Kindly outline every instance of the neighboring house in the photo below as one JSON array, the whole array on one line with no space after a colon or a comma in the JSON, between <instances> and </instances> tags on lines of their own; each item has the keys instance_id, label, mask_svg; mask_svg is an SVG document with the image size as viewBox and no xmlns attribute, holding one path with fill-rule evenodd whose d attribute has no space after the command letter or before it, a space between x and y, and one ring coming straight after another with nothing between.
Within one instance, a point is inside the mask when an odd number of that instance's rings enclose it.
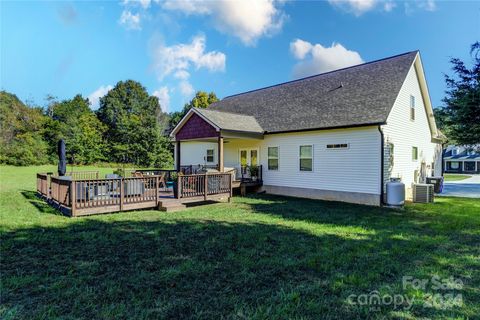
<instances>
[{"instance_id":1,"label":"neighboring house","mask_svg":"<svg viewBox=\"0 0 480 320\"><path fill-rule=\"evenodd\" d=\"M176 143L175 150L176 166L203 164L218 166L220 171L245 165L261 165L263 173L263 188L267 193L377 205L385 199L385 186L391 177L400 177L406 186L407 198L411 198L412 183L422 181L426 176L441 175L441 138L436 126L419 52L415 51L384 59L227 97L213 104L207 109L191 109L172 132L171 137Z\"/></svg>"},{"instance_id":2,"label":"neighboring house","mask_svg":"<svg viewBox=\"0 0 480 320\"><path fill-rule=\"evenodd\" d=\"M449 173L480 173L480 151L470 150L462 146L449 145L444 151L443 157L444 163L444 172ZM477 145L476 150L480 150Z\"/></svg>"}]
</instances>

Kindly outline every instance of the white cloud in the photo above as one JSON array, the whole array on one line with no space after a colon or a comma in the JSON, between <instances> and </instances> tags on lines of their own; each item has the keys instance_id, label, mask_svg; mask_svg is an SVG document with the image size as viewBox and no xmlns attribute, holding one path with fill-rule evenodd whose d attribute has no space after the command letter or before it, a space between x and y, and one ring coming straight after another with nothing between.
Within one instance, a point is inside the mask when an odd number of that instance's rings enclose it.
<instances>
[{"instance_id":1,"label":"white cloud","mask_svg":"<svg viewBox=\"0 0 480 320\"><path fill-rule=\"evenodd\" d=\"M141 30L140 20L140 15L139 13L135 14L132 14L132 12L128 10L123 10L122 14L119 20L119 23L124 26L127 30Z\"/></svg>"},{"instance_id":2,"label":"white cloud","mask_svg":"<svg viewBox=\"0 0 480 320\"><path fill-rule=\"evenodd\" d=\"M382 10L386 12L391 12L397 5L394 0L327 0L330 4L354 15L359 16L378 7ZM417 0L413 1L404 1L405 11L407 14L411 14L415 9L419 9L428 11L432 11L436 10L436 5L435 0Z\"/></svg>"},{"instance_id":3,"label":"white cloud","mask_svg":"<svg viewBox=\"0 0 480 320\"><path fill-rule=\"evenodd\" d=\"M434 0L427 0L425 1L421 1L417 3L418 7L427 11L435 11L436 9L436 4Z\"/></svg>"},{"instance_id":4,"label":"white cloud","mask_svg":"<svg viewBox=\"0 0 480 320\"><path fill-rule=\"evenodd\" d=\"M122 4L125 6L130 5L140 5L142 8L147 9L150 7L151 1L152 0L123 0Z\"/></svg>"},{"instance_id":5,"label":"white cloud","mask_svg":"<svg viewBox=\"0 0 480 320\"><path fill-rule=\"evenodd\" d=\"M388 1L386 2L385 2L383 7L385 12L390 12L396 7L396 3L395 3L392 1Z\"/></svg>"},{"instance_id":6,"label":"white cloud","mask_svg":"<svg viewBox=\"0 0 480 320\"><path fill-rule=\"evenodd\" d=\"M328 2L332 5L340 8L356 15L357 16L359 16L368 11L372 10L376 5L378 1L379 0L328 0Z\"/></svg>"},{"instance_id":7,"label":"white cloud","mask_svg":"<svg viewBox=\"0 0 480 320\"><path fill-rule=\"evenodd\" d=\"M290 43L290 49L294 56L298 59L302 59L310 52L312 48L312 44L306 41L300 39L296 39L296 40Z\"/></svg>"},{"instance_id":8,"label":"white cloud","mask_svg":"<svg viewBox=\"0 0 480 320\"><path fill-rule=\"evenodd\" d=\"M224 53L216 51L205 52L206 46L206 39L204 35L199 35L194 37L191 43L168 46L158 45L154 51L154 62L153 64L159 78L161 80L166 76L173 74L180 79L184 79L188 78L190 73L187 71L193 66L196 70L203 68L213 72L225 70L226 57Z\"/></svg>"},{"instance_id":9,"label":"white cloud","mask_svg":"<svg viewBox=\"0 0 480 320\"><path fill-rule=\"evenodd\" d=\"M326 72L359 64L364 62L359 53L347 49L339 43L334 43L329 47L325 47L320 44L315 44L315 45L297 38L296 40L291 42L290 49L292 53L299 61L294 67L293 74L295 78L299 78ZM298 48L300 47L303 51L298 52Z\"/></svg>"},{"instance_id":10,"label":"white cloud","mask_svg":"<svg viewBox=\"0 0 480 320\"><path fill-rule=\"evenodd\" d=\"M184 70L180 70L175 72L174 77L178 79L185 80L189 78L190 74L190 73Z\"/></svg>"},{"instance_id":11,"label":"white cloud","mask_svg":"<svg viewBox=\"0 0 480 320\"><path fill-rule=\"evenodd\" d=\"M157 97L159 100L160 105L163 112L168 112L170 105L170 98L169 89L165 86L163 86L153 92L152 95Z\"/></svg>"},{"instance_id":12,"label":"white cloud","mask_svg":"<svg viewBox=\"0 0 480 320\"><path fill-rule=\"evenodd\" d=\"M179 85L180 91L184 97L191 97L194 93L195 91L193 87L188 81L184 80L182 81L181 81Z\"/></svg>"},{"instance_id":13,"label":"white cloud","mask_svg":"<svg viewBox=\"0 0 480 320\"><path fill-rule=\"evenodd\" d=\"M165 0L162 5L164 9L183 12L188 15L207 15L211 17L215 28L221 32L232 35L238 38L246 45L254 45L259 38L263 36L267 36L279 31L282 27L286 17L285 13L279 9L279 5L284 1L272 0L244 0L240 1L224 0L211 1L197 0Z\"/></svg>"},{"instance_id":14,"label":"white cloud","mask_svg":"<svg viewBox=\"0 0 480 320\"><path fill-rule=\"evenodd\" d=\"M97 109L99 106L99 99L107 94L113 87L112 85L108 85L104 86L102 85L88 96L88 99L92 108L93 109Z\"/></svg>"},{"instance_id":15,"label":"white cloud","mask_svg":"<svg viewBox=\"0 0 480 320\"><path fill-rule=\"evenodd\" d=\"M180 92L186 97L190 96L194 93L194 89L188 80L190 78L191 70L205 69L211 72L224 72L226 63L226 54L216 51L210 51L206 52L206 37L203 35L198 35L192 39L191 43L183 43L170 46L166 46L162 43L154 47L153 54L153 67L160 82L167 76L172 76L176 79L180 80L179 85Z\"/></svg>"}]
</instances>

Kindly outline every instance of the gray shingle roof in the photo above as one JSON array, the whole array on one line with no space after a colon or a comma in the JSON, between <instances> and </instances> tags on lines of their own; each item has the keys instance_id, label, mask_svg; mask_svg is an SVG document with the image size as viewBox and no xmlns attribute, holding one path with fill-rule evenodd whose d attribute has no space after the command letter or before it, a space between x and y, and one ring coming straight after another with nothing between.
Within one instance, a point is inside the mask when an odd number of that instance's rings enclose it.
<instances>
[{"instance_id":1,"label":"gray shingle roof","mask_svg":"<svg viewBox=\"0 0 480 320\"><path fill-rule=\"evenodd\" d=\"M257 121L253 116L232 113L220 111L216 111L207 109L195 108L196 111L208 119L220 128L224 130L240 131L244 132L263 133L264 131Z\"/></svg>"},{"instance_id":2,"label":"gray shingle roof","mask_svg":"<svg viewBox=\"0 0 480 320\"><path fill-rule=\"evenodd\" d=\"M414 51L388 58L293 81L244 93L227 97L211 105L208 110L220 111L251 116L255 118L261 128L266 132L277 132L365 125L385 123L406 76L416 57L418 51ZM231 120L236 121L233 117L229 116Z\"/></svg>"}]
</instances>

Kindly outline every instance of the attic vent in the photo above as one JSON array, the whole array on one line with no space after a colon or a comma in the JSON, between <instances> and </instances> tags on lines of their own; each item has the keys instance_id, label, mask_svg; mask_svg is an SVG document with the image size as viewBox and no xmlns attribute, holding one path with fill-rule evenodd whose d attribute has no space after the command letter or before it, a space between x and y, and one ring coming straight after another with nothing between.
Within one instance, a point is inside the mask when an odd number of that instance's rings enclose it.
<instances>
[{"instance_id":1,"label":"attic vent","mask_svg":"<svg viewBox=\"0 0 480 320\"><path fill-rule=\"evenodd\" d=\"M348 148L348 144L327 144L327 149L346 149Z\"/></svg>"}]
</instances>

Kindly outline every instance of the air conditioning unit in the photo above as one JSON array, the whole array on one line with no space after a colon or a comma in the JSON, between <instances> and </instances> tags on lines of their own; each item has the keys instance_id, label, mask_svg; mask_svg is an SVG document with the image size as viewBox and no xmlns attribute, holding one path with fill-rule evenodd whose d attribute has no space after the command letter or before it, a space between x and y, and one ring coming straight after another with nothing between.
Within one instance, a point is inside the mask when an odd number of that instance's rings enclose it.
<instances>
[{"instance_id":1,"label":"air conditioning unit","mask_svg":"<svg viewBox=\"0 0 480 320\"><path fill-rule=\"evenodd\" d=\"M430 203L434 201L434 185L432 184L413 184L413 201L419 203Z\"/></svg>"}]
</instances>

